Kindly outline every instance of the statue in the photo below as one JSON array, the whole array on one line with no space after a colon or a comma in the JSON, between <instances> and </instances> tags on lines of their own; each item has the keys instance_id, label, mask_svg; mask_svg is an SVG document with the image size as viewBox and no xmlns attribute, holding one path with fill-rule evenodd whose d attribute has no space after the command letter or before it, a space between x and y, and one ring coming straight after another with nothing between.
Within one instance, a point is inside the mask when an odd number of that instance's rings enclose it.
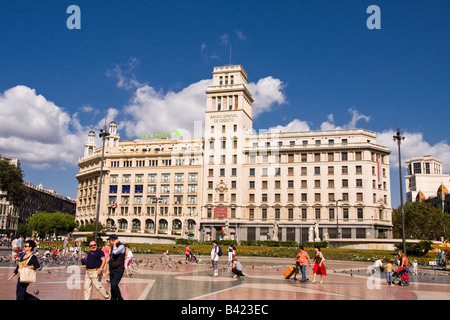
<instances>
[{"instance_id":1,"label":"statue","mask_svg":"<svg viewBox=\"0 0 450 320\"><path fill-rule=\"evenodd\" d=\"M274 241L278 241L278 223L276 222L274 222L272 237L273 242Z\"/></svg>"},{"instance_id":2,"label":"statue","mask_svg":"<svg viewBox=\"0 0 450 320\"><path fill-rule=\"evenodd\" d=\"M320 242L321 240L319 236L319 225L317 220L315 220L315 225L314 229L315 233L315 237L314 241L316 242Z\"/></svg>"},{"instance_id":3,"label":"statue","mask_svg":"<svg viewBox=\"0 0 450 320\"><path fill-rule=\"evenodd\" d=\"M313 235L314 231L312 226L311 226L308 231L308 241L310 242L314 242L314 237Z\"/></svg>"}]
</instances>

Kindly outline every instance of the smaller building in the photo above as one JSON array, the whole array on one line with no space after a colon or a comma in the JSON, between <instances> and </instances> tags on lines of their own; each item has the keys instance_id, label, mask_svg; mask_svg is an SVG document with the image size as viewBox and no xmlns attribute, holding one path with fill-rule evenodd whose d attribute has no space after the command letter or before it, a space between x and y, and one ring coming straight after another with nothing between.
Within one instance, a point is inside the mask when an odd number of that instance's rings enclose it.
<instances>
[{"instance_id":1,"label":"smaller building","mask_svg":"<svg viewBox=\"0 0 450 320\"><path fill-rule=\"evenodd\" d=\"M42 211L51 213L56 212L61 212L75 216L76 208L76 201L64 196L59 195L53 190L45 190L42 185L36 186L29 182L24 182L24 183L28 190L28 196L24 203L20 205L14 205L8 201L7 192L0 189L0 233L11 234L16 232L19 223L27 223L28 220L34 213ZM7 160L12 164L20 168L20 160L2 156L0 154L0 159Z\"/></svg>"},{"instance_id":2,"label":"smaller building","mask_svg":"<svg viewBox=\"0 0 450 320\"><path fill-rule=\"evenodd\" d=\"M411 158L406 160L406 173L405 177L406 193L406 202L410 203L418 201L424 201L430 198L434 198L438 189L442 185L446 186L450 185L450 174L444 174L442 168L442 162L438 158L428 155L424 156L420 156Z\"/></svg>"}]
</instances>

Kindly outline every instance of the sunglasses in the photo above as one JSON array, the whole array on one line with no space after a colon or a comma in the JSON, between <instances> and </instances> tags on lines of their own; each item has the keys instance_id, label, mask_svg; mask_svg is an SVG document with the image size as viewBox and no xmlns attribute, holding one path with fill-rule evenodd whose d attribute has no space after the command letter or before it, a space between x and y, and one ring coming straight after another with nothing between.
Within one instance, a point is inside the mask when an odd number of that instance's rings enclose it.
<instances>
[{"instance_id":1,"label":"sunglasses","mask_svg":"<svg viewBox=\"0 0 450 320\"><path fill-rule=\"evenodd\" d=\"M88 245L91 247L97 247L97 245L95 244L93 245Z\"/></svg>"}]
</instances>

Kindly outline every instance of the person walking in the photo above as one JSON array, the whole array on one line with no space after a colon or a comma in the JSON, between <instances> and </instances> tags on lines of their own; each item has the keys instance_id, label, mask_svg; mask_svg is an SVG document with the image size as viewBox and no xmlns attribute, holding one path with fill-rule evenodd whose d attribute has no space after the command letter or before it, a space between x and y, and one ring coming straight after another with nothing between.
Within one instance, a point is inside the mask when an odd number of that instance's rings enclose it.
<instances>
[{"instance_id":1,"label":"person walking","mask_svg":"<svg viewBox=\"0 0 450 320\"><path fill-rule=\"evenodd\" d=\"M316 275L320 273L321 277L320 283L322 284L323 282L323 276L326 275L326 269L324 263L325 259L321 250L319 247L315 247L315 252L314 259L315 263L313 271L313 279L312 283L316 283Z\"/></svg>"},{"instance_id":2,"label":"person walking","mask_svg":"<svg viewBox=\"0 0 450 320\"><path fill-rule=\"evenodd\" d=\"M68 237L64 237L63 245L62 256L62 257L66 257L68 253L69 247L69 241Z\"/></svg>"},{"instance_id":3,"label":"person walking","mask_svg":"<svg viewBox=\"0 0 450 320\"><path fill-rule=\"evenodd\" d=\"M86 255L86 271L84 289L84 294L85 300L89 300L91 292L92 286L103 296L105 300L109 300L110 297L104 288L101 283L102 274L106 264L106 260L103 251L99 249L95 241L91 241L89 244L90 250Z\"/></svg>"},{"instance_id":4,"label":"person walking","mask_svg":"<svg viewBox=\"0 0 450 320\"><path fill-rule=\"evenodd\" d=\"M190 251L189 244L187 244L185 248L185 257L186 261L190 261Z\"/></svg>"},{"instance_id":5,"label":"person walking","mask_svg":"<svg viewBox=\"0 0 450 320\"><path fill-rule=\"evenodd\" d=\"M296 257L296 266L294 274L294 280L297 280L296 275L300 272L302 273L302 277L301 282L305 282L309 279L306 278L306 268L307 264L310 265L310 258L307 252L305 251L303 246L300 246L299 251L299 252Z\"/></svg>"},{"instance_id":6,"label":"person walking","mask_svg":"<svg viewBox=\"0 0 450 320\"><path fill-rule=\"evenodd\" d=\"M31 254L36 246L35 242L31 240L27 240L23 246L24 253L19 259L18 264L13 273L8 280L9 282L13 279L15 275L18 275L18 280L16 290L16 300L39 300L38 298L26 292L27 289L30 283L22 283L20 279L20 272L25 268L30 268L34 270L39 270L40 266L38 259L35 255Z\"/></svg>"},{"instance_id":7,"label":"person walking","mask_svg":"<svg viewBox=\"0 0 450 320\"><path fill-rule=\"evenodd\" d=\"M124 272L124 268L126 252L125 247L119 240L116 234L111 234L108 239L107 239L111 245L112 249L111 251L109 267L109 271L111 290L111 300L123 300L119 286L119 284L123 276Z\"/></svg>"},{"instance_id":8,"label":"person walking","mask_svg":"<svg viewBox=\"0 0 450 320\"><path fill-rule=\"evenodd\" d=\"M218 277L218 269L219 255L220 249L217 243L218 242L214 240L213 242L213 246L211 252L211 257L212 265L214 272L213 276L216 277Z\"/></svg>"},{"instance_id":9,"label":"person walking","mask_svg":"<svg viewBox=\"0 0 450 320\"><path fill-rule=\"evenodd\" d=\"M103 273L106 277L109 273L109 264L111 248L109 243L106 242L101 249L104 254L106 261L106 263L103 270ZM106 281L109 282L109 280Z\"/></svg>"},{"instance_id":10,"label":"person walking","mask_svg":"<svg viewBox=\"0 0 450 320\"><path fill-rule=\"evenodd\" d=\"M125 244L126 252L125 264L124 264L126 276L129 277L127 276L131 277L132 275L131 263L133 259L133 254L128 244Z\"/></svg>"}]
</instances>

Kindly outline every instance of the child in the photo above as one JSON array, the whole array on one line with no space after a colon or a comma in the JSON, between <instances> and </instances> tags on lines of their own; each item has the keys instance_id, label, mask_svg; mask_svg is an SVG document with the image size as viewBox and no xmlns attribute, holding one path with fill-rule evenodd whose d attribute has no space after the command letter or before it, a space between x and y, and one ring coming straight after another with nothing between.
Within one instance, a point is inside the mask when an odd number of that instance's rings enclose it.
<instances>
[{"instance_id":1,"label":"child","mask_svg":"<svg viewBox=\"0 0 450 320\"><path fill-rule=\"evenodd\" d=\"M414 260L413 263L413 274L417 275L418 273L418 265L417 260Z\"/></svg>"},{"instance_id":2,"label":"child","mask_svg":"<svg viewBox=\"0 0 450 320\"><path fill-rule=\"evenodd\" d=\"M387 285L393 285L393 276L392 278L393 272L393 266L391 260L389 259L386 264L385 266L386 278Z\"/></svg>"}]
</instances>

